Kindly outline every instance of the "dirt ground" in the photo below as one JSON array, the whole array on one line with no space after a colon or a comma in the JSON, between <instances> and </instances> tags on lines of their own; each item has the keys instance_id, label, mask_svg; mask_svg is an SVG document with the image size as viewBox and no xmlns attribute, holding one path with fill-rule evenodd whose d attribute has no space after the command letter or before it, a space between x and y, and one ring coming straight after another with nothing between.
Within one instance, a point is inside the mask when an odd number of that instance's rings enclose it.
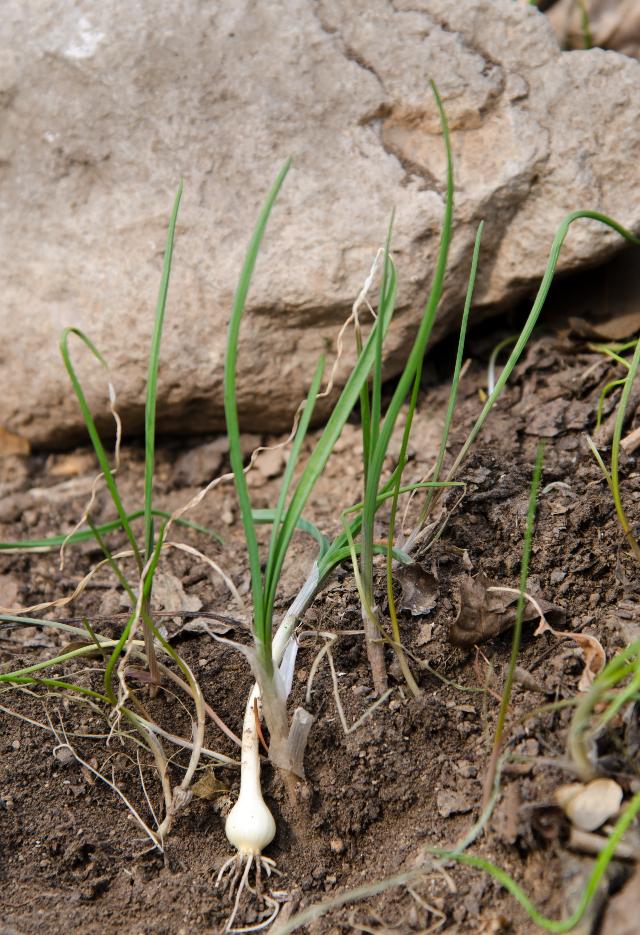
<instances>
[{"instance_id":1,"label":"dirt ground","mask_svg":"<svg viewBox=\"0 0 640 935\"><path fill-rule=\"evenodd\" d=\"M388 647L391 694L357 729L345 735L339 716L327 656L317 666L309 705L304 693L325 632L359 631L362 621L350 566L336 572L305 618L291 706L304 703L315 716L305 759L306 778L291 797L268 764L263 770L266 799L277 820L278 834L267 852L283 874L272 884L283 903L280 919L335 894L423 865L420 879L331 911L305 929L313 933L533 933L541 930L489 875L451 863L434 869L425 853L425 846L451 847L465 835L479 815L482 789L511 642L509 629L479 643L478 614L466 612L465 648L450 641L465 585L483 575L495 585L517 588L532 465L539 437L547 441L528 591L555 606L553 626L596 636L609 656L640 634L637 570L625 551L610 495L584 439L593 430L599 390L619 371L561 319L539 330L461 472L467 491L448 493L449 520L439 542L417 554L418 585L398 581L402 633L422 695L411 699ZM195 797L177 818L163 854L153 851L117 793L56 745L64 730L81 760L109 777L149 821L141 775L151 804L161 809L160 788L147 752L119 733L108 739L105 712L67 693L37 687L3 690L0 699L0 935L201 935L222 932L231 904L215 886L217 870L231 854L222 819L239 786L237 769L215 767L219 790L211 799ZM575 641L536 634L533 620L525 624L520 662L508 723L508 747L521 756L504 768L500 801L485 831L470 848L513 874L543 914L559 919L575 906L595 859L567 849L568 823L553 801L556 785L572 779L566 752L567 706L536 713L545 703L574 698L585 665ZM68 531L82 514L96 469L88 448L64 454L1 458L0 540L34 538ZM207 701L237 734L252 678L245 660L234 648L188 628L184 618L157 617L166 623L174 646L195 671ZM24 607L68 595L102 555L93 543L69 548L62 572L57 554L0 554L0 605ZM210 439L164 440L158 450L156 504L167 511L181 505L226 465L223 443ZM199 556L171 549L163 560L159 604L167 610L183 609L243 617L220 578ZM224 548L194 530L178 529L173 537L204 552L223 567L247 599L249 583L233 489L222 484L189 517L221 534ZM305 514L330 536L339 530L339 510L359 498L361 483L358 428L349 424ZM454 346L444 346L426 375L406 476L419 479L434 462ZM490 351L514 326L486 326L472 335L449 452L455 454L480 408ZM338 635L332 650L339 696L349 725L357 721L374 702L362 635ZM88 619L101 635L117 635L126 605L109 569L103 569L74 603L49 610L51 620ZM625 899L627 919L640 911L639 877L624 887L634 865L614 861L594 903L575 932L621 935L615 900ZM638 788L640 737L637 709L599 742L600 763L628 794ZM70 639L52 629L1 626L0 659L5 672L57 655ZM144 684L137 694L163 728L190 737L190 716L171 690L150 701ZM138 442L126 440L119 477L128 510L142 504L143 452ZM314 543L300 534L291 553L278 606L285 608L314 560ZM249 474L255 507L273 506L283 462L272 453ZM104 664L102 658L81 658L46 672L99 690ZM623 460L623 498L632 522L639 520L640 485L633 455ZM238 747L208 721L205 746L235 758ZM259 924L264 907L243 900L237 925ZM107 494L100 490L94 516L102 522L114 516ZM186 753L172 749L172 777L180 777ZM226 636L247 642L247 631L232 622ZM109 535L112 547L125 545L121 532ZM605 425L617 398L614 394L605 407ZM387 609L381 580L380 607Z\"/></svg>"}]
</instances>

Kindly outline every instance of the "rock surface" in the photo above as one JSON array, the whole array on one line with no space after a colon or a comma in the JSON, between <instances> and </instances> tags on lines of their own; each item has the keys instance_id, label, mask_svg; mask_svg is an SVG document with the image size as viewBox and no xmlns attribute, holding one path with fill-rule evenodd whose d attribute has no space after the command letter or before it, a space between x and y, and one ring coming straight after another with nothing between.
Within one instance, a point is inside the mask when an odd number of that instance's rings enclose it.
<instances>
[{"instance_id":1,"label":"rock surface","mask_svg":"<svg viewBox=\"0 0 640 935\"><path fill-rule=\"evenodd\" d=\"M3 237L3 279L0 424L37 444L62 447L83 433L81 419L57 351L58 332L67 324L84 328L108 359L128 433L142 426L147 357L168 216L178 179L185 179L160 372L159 427L163 430L210 430L222 425L222 385L225 333L236 277L264 194L287 154L295 163L274 213L252 289L243 332L240 401L245 429L287 426L321 352L330 348L384 238L391 209L396 206L394 245L400 281L398 316L388 349L388 374L396 371L413 334L430 281L443 207L444 155L429 78L439 85L451 125L457 180L456 223L449 274L435 337L456 327L466 286L473 240L480 218L486 222L474 317L494 311L538 283L556 226L567 212L582 206L603 210L637 230L640 224L636 158L640 141L640 64L603 50L561 54L548 20L532 8L505 0L353 0L348 6L334 0L184 1L178 7L141 0L137 4L4 0L0 57L0 184ZM619 247L619 238L585 221L571 233L561 260L564 271L592 264ZM100 424L109 425L105 377L78 344L74 357Z\"/></svg>"}]
</instances>

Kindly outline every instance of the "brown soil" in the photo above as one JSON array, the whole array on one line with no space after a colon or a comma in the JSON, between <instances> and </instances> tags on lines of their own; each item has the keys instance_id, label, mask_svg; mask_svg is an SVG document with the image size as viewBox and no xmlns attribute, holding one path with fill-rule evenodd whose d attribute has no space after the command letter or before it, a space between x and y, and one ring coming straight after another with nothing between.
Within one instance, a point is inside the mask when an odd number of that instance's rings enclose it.
<instances>
[{"instance_id":1,"label":"brown soil","mask_svg":"<svg viewBox=\"0 0 640 935\"><path fill-rule=\"evenodd\" d=\"M316 718L305 758L306 781L298 783L293 800L269 766L264 767L265 794L279 829L268 851L282 873L273 886L287 896L280 918L329 896L425 863L424 876L409 889L398 887L330 912L307 928L311 933L374 932L525 933L540 931L507 893L486 874L453 864L434 870L425 861L424 846L453 846L476 820L511 639L509 630L476 647L458 648L449 639L463 581L482 573L498 585L517 587L533 458L538 437L548 439L528 590L565 611L562 628L598 636L609 655L638 636L636 571L625 551L610 495L582 435L593 430L598 393L614 370L579 339L558 330L536 338L459 476L468 484L438 544L420 555L422 614L401 613L404 644L426 667L414 667L423 695L411 700L387 648L392 694L355 732L343 734L326 656L317 669L310 707ZM56 747L47 723L66 733L83 760L106 773L148 819L134 743L115 735L107 745L105 713L62 693L39 688L4 690L0 699L1 935L111 935L180 935L222 932L231 905L215 887L216 870L230 855L221 814L237 790L238 772L216 767L216 778L231 789L213 802L195 797L177 819L163 855L153 851L116 793ZM565 750L568 707L524 717L547 702L574 697L584 665L575 642L533 633L536 623L527 623L508 726L509 747L524 758L505 767L500 802L485 832L470 848L512 873L544 914L557 918L571 911L594 862L565 848L567 825L553 803L554 788L571 777ZM34 538L68 530L84 508L95 467L84 449L69 455L1 459L0 539ZM233 730L240 733L244 703L252 681L245 660L235 649L173 624L173 644L196 673L208 701ZM89 544L70 549L61 573L56 554L0 555L0 604L23 607L67 595L102 555ZM225 549L189 529L174 535L213 556L248 597L247 569L232 488L224 486L214 490L191 517L225 536ZM351 425L318 486L306 514L329 535L338 530L339 509L359 497L358 429ZM170 510L185 502L215 467L213 449L200 442L168 442L158 450L157 505ZM357 720L374 701L362 637L348 634L337 639L333 653L340 695L349 724ZM362 624L352 573L347 565L333 577L305 619L305 632L358 630ZM172 549L163 565L207 611L239 616L222 583L201 559ZM102 635L118 633L120 597L105 569L74 604L49 611L52 618L65 620L85 614ZM418 477L432 465L447 388L434 373L420 408L407 475ZM55 655L69 640L51 629L1 628L0 657L6 671ZM472 343L450 450L455 453L479 407L488 353L502 336L492 333ZM638 735L627 722L601 740L599 751L606 768L627 790L637 787ZM189 717L170 694L150 702L144 685L138 694L164 728L190 737ZM291 599L314 557L313 543L298 537L283 582L281 608ZM141 502L143 452L129 444L120 473L124 500L133 508ZM324 640L308 636L299 653L292 706L304 702L307 677ZM102 660L85 658L53 670L61 677L100 689ZM637 520L640 490L633 457L624 461L623 496L632 521ZM254 506L272 505L279 480L252 471ZM161 809L160 789L147 752L139 751L147 790L155 809ZM206 746L235 757L238 748L209 723ZM605 887L579 932L600 932ZM238 925L257 923L263 908L243 901ZM625 868L613 864L606 883L613 890L624 882ZM94 514L103 521L114 514L103 491ZM171 767L174 780L187 760L178 752ZM246 633L237 626L227 635L246 641Z\"/></svg>"}]
</instances>

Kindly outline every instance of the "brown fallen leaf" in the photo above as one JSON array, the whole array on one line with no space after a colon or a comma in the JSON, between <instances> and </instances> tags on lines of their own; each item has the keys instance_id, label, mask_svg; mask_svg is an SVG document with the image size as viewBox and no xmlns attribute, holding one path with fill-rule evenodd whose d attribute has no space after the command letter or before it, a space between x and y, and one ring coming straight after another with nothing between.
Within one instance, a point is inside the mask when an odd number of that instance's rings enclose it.
<instances>
[{"instance_id":1,"label":"brown fallen leaf","mask_svg":"<svg viewBox=\"0 0 640 935\"><path fill-rule=\"evenodd\" d=\"M500 588L487 578L484 574L480 573L476 578L466 575L460 580L459 613L449 632L449 640L457 646L467 647L480 643L497 635L512 627L515 622L518 597L517 590ZM537 598L535 607L529 600L525 603L523 622L529 622L540 619L540 611L547 619L553 619L560 623L564 622L565 612L562 608Z\"/></svg>"},{"instance_id":2,"label":"brown fallen leaf","mask_svg":"<svg viewBox=\"0 0 640 935\"><path fill-rule=\"evenodd\" d=\"M0 426L0 457L10 455L26 455L30 454L30 445L27 439L6 430L4 427Z\"/></svg>"},{"instance_id":3,"label":"brown fallen leaf","mask_svg":"<svg viewBox=\"0 0 640 935\"><path fill-rule=\"evenodd\" d=\"M52 477L77 477L90 472L95 473L95 456L90 452L77 451L57 456L53 458L48 468L48 474Z\"/></svg>"},{"instance_id":4,"label":"brown fallen leaf","mask_svg":"<svg viewBox=\"0 0 640 935\"><path fill-rule=\"evenodd\" d=\"M84 658L88 659L91 658L99 658L102 652L96 647L95 643L78 639L79 640L73 640L66 644L62 649L62 655L77 650L91 647L95 647L95 651L86 654Z\"/></svg>"},{"instance_id":5,"label":"brown fallen leaf","mask_svg":"<svg viewBox=\"0 0 640 935\"><path fill-rule=\"evenodd\" d=\"M435 607L438 591L438 585L435 577L432 573L426 572L417 562L410 565L399 566L396 573L396 580L401 584L402 592L398 606L400 610L408 611L414 616L427 614Z\"/></svg>"},{"instance_id":6,"label":"brown fallen leaf","mask_svg":"<svg viewBox=\"0 0 640 935\"><path fill-rule=\"evenodd\" d=\"M202 607L202 601L195 595L186 593L181 580L169 572L156 572L153 590L153 603L154 609L161 609L166 612L177 611L185 611L198 612ZM175 635L174 629L170 625L169 620L164 620L163 625L170 637ZM183 622L180 616L172 618L174 626L181 627Z\"/></svg>"},{"instance_id":7,"label":"brown fallen leaf","mask_svg":"<svg viewBox=\"0 0 640 935\"><path fill-rule=\"evenodd\" d=\"M592 635L578 632L554 630L543 617L533 635L539 635L545 632L550 632L558 638L572 640L577 643L581 650L585 664L585 668L578 684L578 690L582 692L588 691L595 678L602 670L606 663L606 654L600 642Z\"/></svg>"},{"instance_id":8,"label":"brown fallen leaf","mask_svg":"<svg viewBox=\"0 0 640 935\"><path fill-rule=\"evenodd\" d=\"M210 769L205 771L201 778L192 785L191 789L194 795L207 801L213 801L219 797L229 792L229 788L221 781L217 779L213 770Z\"/></svg>"},{"instance_id":9,"label":"brown fallen leaf","mask_svg":"<svg viewBox=\"0 0 640 935\"><path fill-rule=\"evenodd\" d=\"M416 642L420 646L426 645L431 642L433 633L433 623L423 623L420 627Z\"/></svg>"}]
</instances>

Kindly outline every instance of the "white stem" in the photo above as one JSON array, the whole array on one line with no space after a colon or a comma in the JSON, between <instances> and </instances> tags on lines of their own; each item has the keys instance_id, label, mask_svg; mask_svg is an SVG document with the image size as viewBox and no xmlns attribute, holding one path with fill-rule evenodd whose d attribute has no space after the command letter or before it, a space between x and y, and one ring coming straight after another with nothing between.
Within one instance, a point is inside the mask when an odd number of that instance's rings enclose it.
<instances>
[{"instance_id":1,"label":"white stem","mask_svg":"<svg viewBox=\"0 0 640 935\"><path fill-rule=\"evenodd\" d=\"M272 646L272 657L275 666L279 666L281 662L288 644L300 619L316 596L319 582L319 572L318 565L314 562L311 572L288 610L283 618L273 639Z\"/></svg>"},{"instance_id":2,"label":"white stem","mask_svg":"<svg viewBox=\"0 0 640 935\"><path fill-rule=\"evenodd\" d=\"M257 729L256 708L260 717L260 688L255 683L246 704L242 734L240 790L238 800L228 816L225 826L226 836L242 855L260 855L262 851L273 839L276 829L275 822L262 797L260 778L259 738ZM275 668L279 666L299 620L315 596L319 581L319 567L315 562L310 574L281 622L272 642L272 657Z\"/></svg>"},{"instance_id":3,"label":"white stem","mask_svg":"<svg viewBox=\"0 0 640 935\"><path fill-rule=\"evenodd\" d=\"M256 710L260 714L260 691L256 682L249 696L245 709L242 736L240 796L247 793L261 796L259 742L256 720Z\"/></svg>"},{"instance_id":4,"label":"white stem","mask_svg":"<svg viewBox=\"0 0 640 935\"><path fill-rule=\"evenodd\" d=\"M242 738L240 790L238 800L226 819L225 832L229 840L238 850L242 856L258 856L273 839L276 829L274 818L262 798L260 779L260 765L256 710L259 706L260 691L256 683L246 704L243 726Z\"/></svg>"}]
</instances>

